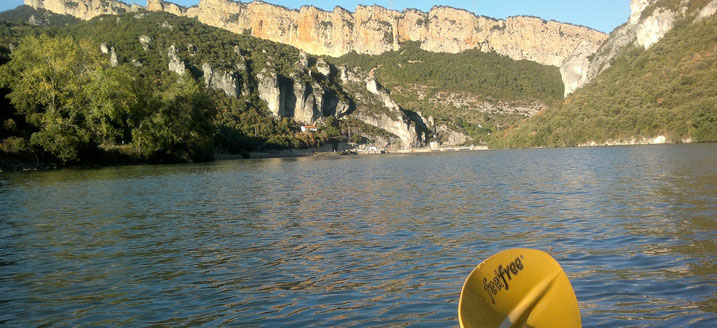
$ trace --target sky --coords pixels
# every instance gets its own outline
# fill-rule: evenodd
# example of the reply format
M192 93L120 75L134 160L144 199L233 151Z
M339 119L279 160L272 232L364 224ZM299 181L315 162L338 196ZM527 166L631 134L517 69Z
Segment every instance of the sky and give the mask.
M444 5L464 9L480 15L503 19L510 16L526 15L539 17L544 19L586 26L607 33L627 21L630 13L629 0L454 0L450 1L438 0L318 0L314 1L298 0L264 0L267 2L295 9L303 5L312 5L325 10L331 11L337 5L353 12L358 4L368 5L375 4L400 11L406 8L415 8L426 12L435 5ZM23 4L23 0L0 0L0 11L12 9ZM197 5L198 0L169 0L173 2L185 6ZM146 4L146 0L122 0L127 3Z

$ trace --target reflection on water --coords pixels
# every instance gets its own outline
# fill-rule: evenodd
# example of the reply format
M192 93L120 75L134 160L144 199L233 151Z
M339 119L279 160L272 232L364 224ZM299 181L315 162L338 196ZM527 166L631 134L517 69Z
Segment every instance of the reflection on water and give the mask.
M202 164L0 174L0 326L191 325L290 326L457 326L457 301L463 281L477 263L494 252L511 247L528 247L546 250L562 264L577 292L585 326L717 326L717 144L697 145L477 152L400 156L243 160Z

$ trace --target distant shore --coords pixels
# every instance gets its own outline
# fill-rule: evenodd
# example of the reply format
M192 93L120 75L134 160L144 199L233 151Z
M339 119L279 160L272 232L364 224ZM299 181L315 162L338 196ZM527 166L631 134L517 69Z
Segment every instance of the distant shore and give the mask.
M340 151L335 151L328 147L324 147L305 149L270 150L250 152L239 154L215 154L214 161L246 159L288 158L309 157L344 156L377 156L389 154L418 154L452 152L482 151L491 150L484 145L472 146L430 147L392 150L379 150L371 151L367 150L347 149ZM22 160L17 157L0 154L0 172L29 171L43 171L67 168L97 168L115 166L140 165L152 165L152 163L132 162L118 162L104 165L100 164L84 164L62 165L54 163L45 163ZM686 144L694 143L689 138L677 143L668 141L663 135L655 138L649 138L600 142L591 142L578 145L577 148L598 147L653 145ZM547 147L535 147L529 149L542 149ZM557 147L561 148L571 148L569 147Z
M300 149L274 150L251 152L244 155L217 154L215 160L252 159L279 158L305 157L340 156L344 155L363 156L369 155L402 154L434 153L447 152L470 151L481 151L490 150L486 145L478 146L461 146L441 147L433 148L429 147L392 150L385 150L381 149L373 150L346 149L341 151L335 151L324 148Z

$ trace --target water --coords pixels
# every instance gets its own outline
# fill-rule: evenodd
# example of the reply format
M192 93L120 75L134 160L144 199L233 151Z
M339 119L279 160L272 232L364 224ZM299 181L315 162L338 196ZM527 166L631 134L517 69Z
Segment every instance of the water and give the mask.
M497 251L514 247L544 249L560 262L572 282L580 304L584 327L717 326L717 144L504 151L363 157L244 160L188 165L121 167L98 169L0 174L0 326L217 326L267 327L278 326L402 326L457 327L457 305L462 283L476 264Z

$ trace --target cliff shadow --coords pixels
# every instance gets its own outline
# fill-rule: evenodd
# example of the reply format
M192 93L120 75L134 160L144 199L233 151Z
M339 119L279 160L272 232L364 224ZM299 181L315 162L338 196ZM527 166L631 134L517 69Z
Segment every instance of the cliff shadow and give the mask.
M295 95L294 82L293 80L287 77L282 75L278 75L277 78L279 86L280 94L281 109L279 115L282 117L294 118L297 101L297 99Z
M417 133L419 134L419 141L423 143L427 142L429 136L431 131L427 125L423 120L422 116L415 112L414 111L401 108L401 109L410 121L415 124Z

